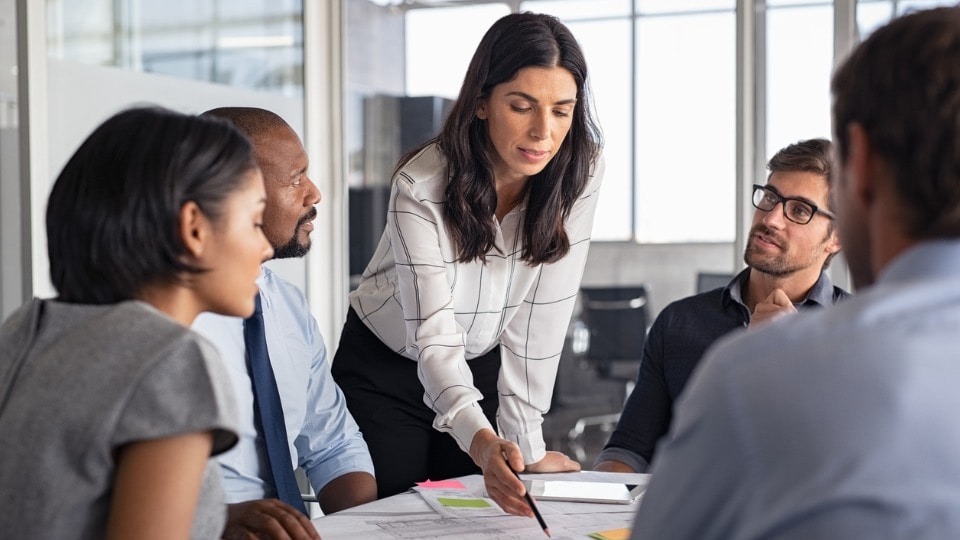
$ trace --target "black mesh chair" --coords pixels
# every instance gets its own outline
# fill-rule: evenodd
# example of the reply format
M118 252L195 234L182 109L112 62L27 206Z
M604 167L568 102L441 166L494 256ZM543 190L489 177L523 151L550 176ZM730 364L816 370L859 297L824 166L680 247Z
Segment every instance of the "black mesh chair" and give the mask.
M712 290L716 288L727 286L733 278L733 274L716 272L698 272L696 279L696 291L698 294Z
M618 397L621 404L633 389L641 360L648 323L647 290L644 285L629 286L597 287L582 287L580 298L581 311L579 318L587 331L588 341L582 356L593 368L601 379L622 381L623 394ZM583 442L584 430L589 426L598 426L603 430L611 430L616 424L620 415L619 411L615 413L579 418L568 433L568 444L579 460L584 461L586 453Z

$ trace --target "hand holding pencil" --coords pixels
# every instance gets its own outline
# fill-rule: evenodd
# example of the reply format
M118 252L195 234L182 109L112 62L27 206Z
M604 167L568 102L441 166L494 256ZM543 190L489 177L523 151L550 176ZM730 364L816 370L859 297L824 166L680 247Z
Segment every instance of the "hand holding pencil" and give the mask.
M547 524L539 511L533 498L525 486L524 492L524 496L530 508L533 512L539 524L547 537L551 537ZM522 481L517 471L511 468L517 479Z
M517 471L524 470L531 472L553 472L580 471L580 465L563 454L558 452L548 451L542 460L525 466L522 453L515 443L499 437L491 429L482 429L474 436L469 452L475 463L482 469L485 487L488 494L505 512L518 516L537 517L527 498L526 489L517 475Z

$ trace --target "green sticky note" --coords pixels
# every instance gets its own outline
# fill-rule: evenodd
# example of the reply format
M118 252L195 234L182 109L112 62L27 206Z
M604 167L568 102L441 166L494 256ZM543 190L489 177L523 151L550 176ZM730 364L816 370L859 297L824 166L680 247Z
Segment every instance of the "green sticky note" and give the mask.
M448 507L463 508L487 508L491 506L485 499L468 499L452 498L438 497L437 500L443 505Z

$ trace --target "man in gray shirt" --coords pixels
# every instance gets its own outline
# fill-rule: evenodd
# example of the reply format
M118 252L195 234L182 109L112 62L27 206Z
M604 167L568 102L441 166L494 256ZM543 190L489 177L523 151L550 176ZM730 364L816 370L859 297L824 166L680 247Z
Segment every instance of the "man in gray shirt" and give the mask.
M960 391L960 356L956 353L960 316L960 7L913 12L873 32L838 69L832 82L834 139L838 152L833 208L858 294L837 305L722 340L704 359L679 402L670 435L654 457L651 481L638 514L632 537L681 539L960 538Z

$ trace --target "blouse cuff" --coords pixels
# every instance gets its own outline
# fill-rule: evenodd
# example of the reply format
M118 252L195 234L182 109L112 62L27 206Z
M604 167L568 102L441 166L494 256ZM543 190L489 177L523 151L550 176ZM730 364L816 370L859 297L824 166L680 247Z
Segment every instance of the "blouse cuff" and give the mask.
M544 458L546 453L546 447L541 428L537 430L522 434L502 434L503 438L513 441L519 446L524 458L524 464L529 465L538 462Z
M490 424L479 405L475 403L471 407L467 407L458 412L451 422L452 426L452 430L443 430L450 431L461 449L469 455L471 444L474 436L482 429L487 428L497 432Z
M543 436L542 429L538 428L536 430L521 434L500 433L490 424L477 403L473 407L463 408L452 420L453 427L451 432L461 449L469 454L471 443L477 432L485 428L491 429L501 437L516 443L519 447L524 459L524 463L528 465L542 460L546 453L546 447Z

